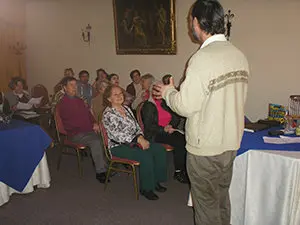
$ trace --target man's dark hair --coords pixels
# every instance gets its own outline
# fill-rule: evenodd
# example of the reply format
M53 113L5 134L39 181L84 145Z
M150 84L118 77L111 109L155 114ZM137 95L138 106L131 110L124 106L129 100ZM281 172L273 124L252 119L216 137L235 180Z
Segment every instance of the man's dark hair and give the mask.
M79 78L85 74L87 74L89 77L89 72L85 70L83 70L79 72Z
M117 74L113 73L109 75L108 76L107 78L110 82L114 76L118 77L119 79L119 76Z
M62 86L67 86L68 83L72 81L78 81L73 77L65 77L60 81L62 82L60 82Z
M218 0L197 0L192 7L191 12L192 19L197 18L198 22L199 22L200 28L208 34L214 35L215 34L224 34L225 32L224 10L221 4L220 4Z
M100 72L102 72L106 74L108 73L102 68L98 69L96 71L97 76Z
M133 75L136 73L140 74L138 75L141 76L141 74L139 70L137 69L136 69L130 72L130 78L133 79Z
M170 78L173 76L171 74L167 74L163 76L162 81L164 85L169 85L170 83Z

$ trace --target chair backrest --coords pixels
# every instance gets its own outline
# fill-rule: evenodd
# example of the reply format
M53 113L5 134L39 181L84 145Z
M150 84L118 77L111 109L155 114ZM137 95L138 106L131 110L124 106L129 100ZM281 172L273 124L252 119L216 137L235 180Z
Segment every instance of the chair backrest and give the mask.
M56 129L57 137L58 137L58 141L60 142L62 141L60 135L62 134L66 136L67 134L63 125L62 120L60 116L60 108L59 110L60 104L57 104L54 111L54 117Z
M108 147L108 136L105 128L102 122L99 122L100 130L100 134L102 138L105 154L108 160L111 160L111 155L110 151Z
M4 96L3 92L0 92L0 104L4 104Z
M31 93L32 97L36 98L43 97L43 99L41 101L41 106L45 106L46 105L50 102L49 98L49 94L47 89L44 85L40 84L37 85L36 85L31 89Z
M142 113L141 115L142 108L144 104L144 102L143 102L141 103L140 103L136 109L136 114L138 123L142 130L143 132L144 130L144 126L142 118Z

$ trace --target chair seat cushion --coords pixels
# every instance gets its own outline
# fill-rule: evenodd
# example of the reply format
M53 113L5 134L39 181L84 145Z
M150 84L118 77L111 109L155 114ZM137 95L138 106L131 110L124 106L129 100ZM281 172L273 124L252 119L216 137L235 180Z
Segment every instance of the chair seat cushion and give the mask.
M161 144L166 150L167 151L173 151L174 147L170 145L166 144Z
M124 163L133 165L137 166L141 164L137 161L123 158L115 157L117 156L112 156L111 160L113 161L117 161L121 163Z
M77 143L75 143L67 139L64 140L64 145L74 148L80 149L84 149L87 147L85 145Z

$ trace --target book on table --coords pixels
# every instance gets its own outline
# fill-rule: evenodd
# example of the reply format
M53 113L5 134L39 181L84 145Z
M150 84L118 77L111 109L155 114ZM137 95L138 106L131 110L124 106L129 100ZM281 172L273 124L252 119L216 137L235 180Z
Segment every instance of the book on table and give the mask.
M270 126L266 124L260 123L246 123L245 126L244 131L251 132L255 132L265 130L269 128L270 128Z

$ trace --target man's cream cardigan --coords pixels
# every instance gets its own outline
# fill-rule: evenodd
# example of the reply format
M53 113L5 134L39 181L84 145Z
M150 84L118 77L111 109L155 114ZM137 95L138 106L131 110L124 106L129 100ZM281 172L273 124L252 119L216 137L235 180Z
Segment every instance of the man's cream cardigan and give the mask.
M186 128L186 137L187 143L186 147L189 152L195 155L208 156L212 156L220 154L226 151L238 150L239 149L244 127L244 108L247 92L249 69L247 60L243 53L226 40L225 35L215 35L206 40L198 51L190 59L186 73L186 79L182 84L179 92L174 88L170 88L165 91L163 97L171 109L182 116L187 117Z

